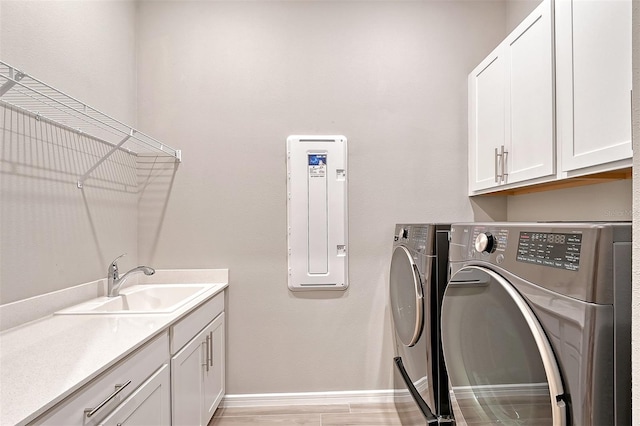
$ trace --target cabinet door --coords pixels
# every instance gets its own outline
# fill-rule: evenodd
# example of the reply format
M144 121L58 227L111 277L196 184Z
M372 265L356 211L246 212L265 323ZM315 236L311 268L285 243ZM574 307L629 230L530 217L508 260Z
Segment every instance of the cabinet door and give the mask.
M569 171L632 157L631 128L631 76L632 0L556 0L556 35L558 98L558 135L562 148L562 171Z
M170 381L169 366L166 364L160 369L112 412L101 424L105 426L147 426L151 425L158 426L171 426L170 409Z
M204 380L203 387L204 389L202 418L205 425L209 422L218 406L224 394L225 386L225 376L224 372L225 366L225 336L224 331L225 327L224 320L224 313L221 313L211 324L206 330L210 338L209 341L210 346L209 351L210 356L209 361L209 370L204 369Z
M495 50L473 70L469 76L468 86L469 94L469 177L469 186L471 191L479 190L493 187L500 184L498 177L498 159L495 154L497 149L505 145L505 85L506 81L505 70L505 60L501 53L502 45Z
M171 360L172 412L172 424L183 426L193 426L202 425L202 420L203 371L205 367L206 353L206 342L205 335L207 330L206 328L179 351Z
M552 12L550 0L546 0L529 15L508 37L504 43L504 54L508 69L506 90L508 94L506 127L508 146L508 153L506 158L505 183L513 183L550 175L555 173L554 103L553 80L554 71L553 64Z

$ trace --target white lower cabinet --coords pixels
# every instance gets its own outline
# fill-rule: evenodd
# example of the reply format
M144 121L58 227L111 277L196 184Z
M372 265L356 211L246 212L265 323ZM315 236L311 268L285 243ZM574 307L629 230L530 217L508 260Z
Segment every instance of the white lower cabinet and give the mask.
M170 378L169 365L166 364L159 370L129 397L121 404L100 424L106 426L171 426L170 405Z
M171 359L173 396L172 403L172 410L173 424L182 426L199 425L207 425L219 404L224 393L224 313L221 313L216 319L212 321L190 341Z
M224 291L207 301L130 355L62 401L34 421L29 425L76 426L206 426L220 403L225 391L225 334Z
M149 425L169 425L170 390L168 378L169 352L169 340L166 331L139 349L72 395L58 404L31 424L36 425L71 426L90 426L106 424Z
M208 329L210 333L211 350L210 369L204 371L203 404L203 409L202 413L205 426L213 416L224 395L225 387L225 377L224 373L225 369L225 345L224 347L225 338L224 331L225 327L224 320L225 322L224 313L214 320Z

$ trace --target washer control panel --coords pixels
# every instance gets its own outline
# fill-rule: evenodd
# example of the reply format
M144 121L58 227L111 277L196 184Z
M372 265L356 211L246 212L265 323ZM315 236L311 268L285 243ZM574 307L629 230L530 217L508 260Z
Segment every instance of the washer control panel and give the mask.
M394 244L402 244L406 246L411 250L416 251L423 254L426 250L430 236L430 233L433 233L433 226L422 224L400 224L396 226L394 238Z
M535 285L590 303L612 304L616 300L611 283L612 272L621 264L616 256L623 250L629 250L631 239L631 224L595 222L580 223L572 222L478 222L474 223L457 223L452 225L449 250L450 266L453 273L468 265L478 265L525 280Z
M526 232L519 232L518 248L516 260L522 262L574 271L579 269L582 240L582 233Z
M578 271L579 267L582 244L582 233L577 231L567 232L549 232L523 231L516 229L505 229L497 227L475 226L469 246L469 254L471 258L494 260L499 264L504 258L504 254L509 253L519 262L574 271ZM511 243L509 243L510 232L513 233Z

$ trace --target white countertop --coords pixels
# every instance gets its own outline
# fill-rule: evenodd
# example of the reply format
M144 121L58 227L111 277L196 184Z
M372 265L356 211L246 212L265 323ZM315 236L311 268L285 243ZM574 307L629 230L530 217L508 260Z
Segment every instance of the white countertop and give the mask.
M0 425L22 425L27 424L151 339L166 330L171 325L220 292L228 286L228 278L220 281L220 274L216 274L217 282L200 281L200 283L210 283L211 287L202 294L171 313L166 314L98 315L49 315L37 320L11 328L0 333ZM167 283L160 279L158 283ZM194 280L184 280L190 283Z

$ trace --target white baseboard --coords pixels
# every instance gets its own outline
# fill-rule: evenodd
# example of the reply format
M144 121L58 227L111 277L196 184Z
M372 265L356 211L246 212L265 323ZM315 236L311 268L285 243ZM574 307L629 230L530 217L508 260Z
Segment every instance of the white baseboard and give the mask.
M367 390L363 391L343 391L321 392L281 393L249 394L237 394L225 395L221 402L221 407L249 407L272 406L297 405L308 405L362 403L393 403L394 390Z

